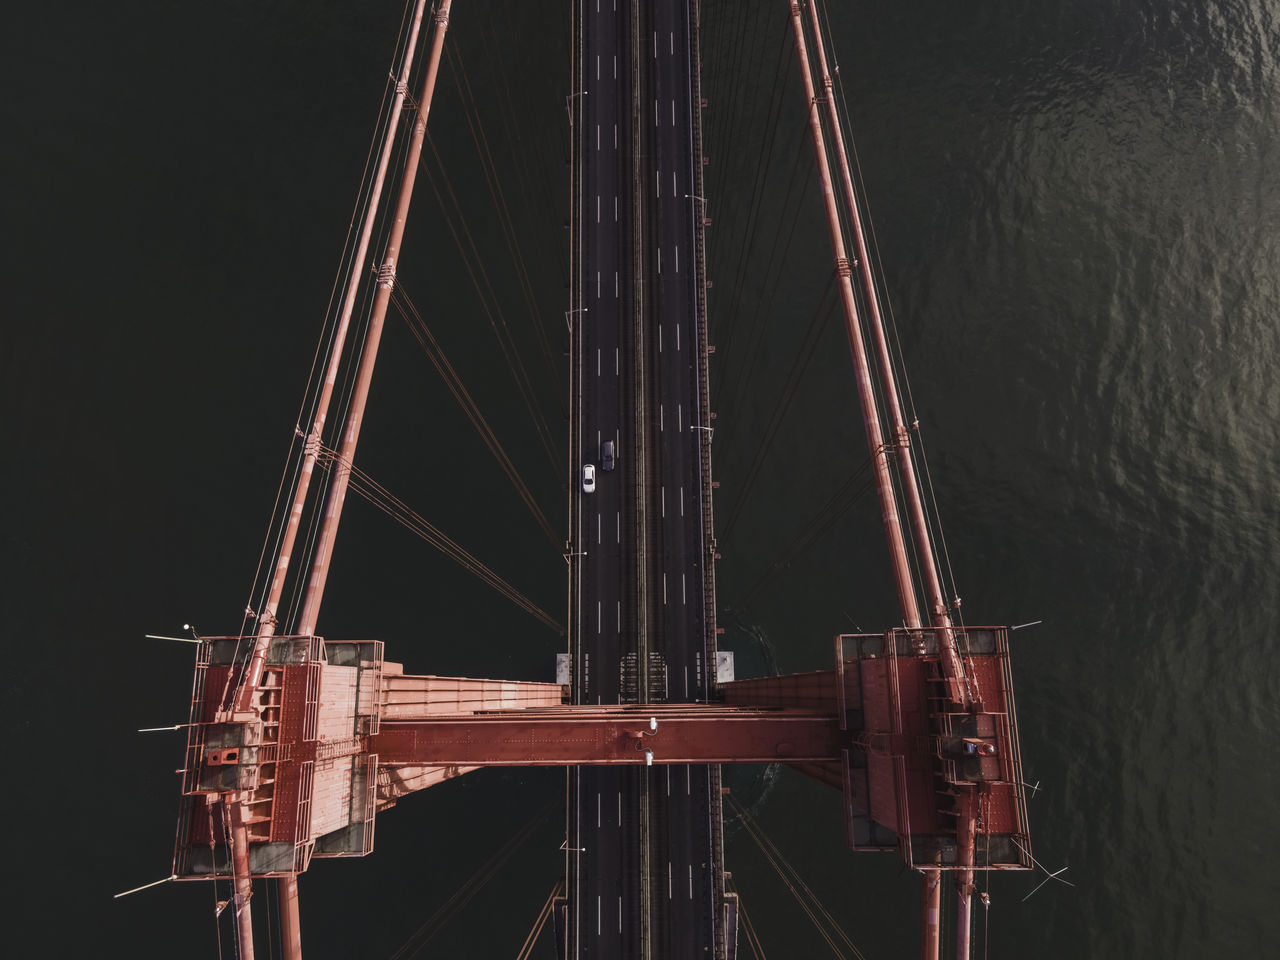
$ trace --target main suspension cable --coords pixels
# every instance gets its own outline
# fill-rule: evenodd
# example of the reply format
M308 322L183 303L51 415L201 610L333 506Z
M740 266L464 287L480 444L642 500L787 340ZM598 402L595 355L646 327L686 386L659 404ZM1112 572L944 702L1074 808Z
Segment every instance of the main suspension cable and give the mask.
M844 89L834 43L829 43L833 58L833 75L838 94L836 100L853 158L853 179L870 242L876 284L880 293L880 299L887 309L893 349L892 358L896 376L904 386L914 434L911 450L914 461L917 454L924 475L929 504L932 508L928 521L928 537L936 552L940 546L946 569L952 616L957 626L964 629L959 607L959 594L938 507L923 437L918 426L919 420L910 379L908 373L892 299L888 295L888 285L873 217L866 199L862 169L848 109L848 101ZM826 36L833 35L824 3L814 0L823 21Z
M318 378L322 357L329 355L338 327L338 315L335 309L339 293L354 272L362 268L355 260L360 245L355 241L358 225L364 221L375 185L374 163L379 144L383 142L393 114L389 107L396 89L396 67L408 50L408 29L417 0L405 0L400 23L375 124L370 140L352 211L324 315L325 319L317 340L296 420L299 425L312 422L322 393ZM296 442L291 444L282 469L280 482L247 602L240 632L244 636L253 612L265 607L270 578L263 576L269 548L273 557L279 550L290 517L280 511L288 477L288 489L294 489L299 481L303 458L300 446Z

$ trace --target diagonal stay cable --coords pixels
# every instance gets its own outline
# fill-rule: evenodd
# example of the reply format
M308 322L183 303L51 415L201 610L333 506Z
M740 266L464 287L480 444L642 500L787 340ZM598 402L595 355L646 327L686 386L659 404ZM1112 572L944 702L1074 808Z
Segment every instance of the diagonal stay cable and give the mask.
M554 470L559 474L560 462L556 444L536 399L535 392L485 266L485 259L480 253L465 215L432 138L428 132L427 145L435 162L435 170L427 164L425 151L421 163L448 227L496 337L506 363ZM448 207L437 179L437 171L449 201Z
M419 514L359 468L347 463L350 473L350 488L359 494L384 513L430 544L553 630L563 633L563 627L549 614L442 531ZM321 461L327 466L339 460L338 453L324 446Z
M562 890L564 885L562 881L556 881L548 897L535 920L532 928L516 960L527 960L540 938L541 933L553 911L555 900Z
M765 462L778 431L787 414L833 310L836 301L830 297L835 288L833 273L818 305L811 317L799 349L790 366L779 398L772 408L768 422L762 432L751 462L720 538L721 543L728 542L747 502L759 473Z
M563 633L563 628L556 620L436 527L398 501L385 491L369 487L361 480L353 480L351 486L374 505L426 541L550 628Z
M498 872L518 849L530 838L550 812L561 802L557 799L552 801L536 812L526 824L468 878L462 886L406 939L402 946L391 955L391 960L405 960L418 954L462 908L466 906Z
M546 327L538 310L523 251L519 242L506 198L480 114L456 37L452 37L446 48L446 58L458 81L458 92L465 109L464 115L473 140L506 244L514 265L515 275L531 319L533 329L549 375L556 383L557 369L551 353Z
M764 950L754 926L746 910L744 902L739 892L738 903L738 912L743 922L743 928L746 935L745 939L756 960L766 960Z
M455 399L482 439L552 545L556 546L558 541L549 521L520 473L511 460L486 419L414 303L400 283L393 287L393 302L415 338Z
M793 165L782 209L790 212L790 225L784 229L781 213L766 263L762 272L763 288L755 301L751 319L744 325L748 335L746 358L741 362L738 377L728 403L729 409L739 409L750 387L750 375L757 363L768 322L772 316L782 280L786 276L789 254L804 212L803 201L813 180L814 166L809 164L800 180L798 159ZM792 203L792 196L799 184L798 202Z
M729 793L728 801L738 815L744 827L774 868L836 954L840 956L840 951L831 938L818 922L812 908L805 903L803 897L807 897L833 931L853 953L858 960L867 960L861 952L795 869L785 858L746 809Z
M874 484L874 478L865 476L871 465L871 460L867 458L845 481L841 486L810 519L797 535L779 552L770 566L760 574L735 602L735 606L743 606L752 598L758 596L765 586L781 571L789 566L807 549L822 536L834 529L836 524L862 497ZM860 485L855 486L859 478L863 478Z

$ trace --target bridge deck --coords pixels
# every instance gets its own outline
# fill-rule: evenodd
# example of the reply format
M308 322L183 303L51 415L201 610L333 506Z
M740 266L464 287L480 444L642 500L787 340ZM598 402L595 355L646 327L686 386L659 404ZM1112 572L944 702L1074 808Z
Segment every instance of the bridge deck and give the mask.
M575 81L569 109L574 124L572 301L574 418L571 447L570 632L574 701L581 704L707 700L715 639L706 368L700 197L702 193L696 41L697 4L678 0L587 2L577 4ZM723 892L718 768L693 766L673 775L665 771L581 769L570 772L567 956L648 956L716 950ZM581 480L584 464L595 465L595 490L585 493ZM613 441L615 469L604 470L602 447ZM675 874L685 877L677 897Z

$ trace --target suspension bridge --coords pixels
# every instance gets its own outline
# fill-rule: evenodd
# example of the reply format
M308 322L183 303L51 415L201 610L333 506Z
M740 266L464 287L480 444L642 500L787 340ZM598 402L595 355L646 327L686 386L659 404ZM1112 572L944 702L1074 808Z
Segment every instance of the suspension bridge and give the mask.
M955 956L969 958L976 871L1032 868L1006 628L965 626L944 576L917 435L899 391L901 370L886 323L818 4L782 0L799 75L792 109L805 120L832 255L826 294L843 316L868 449L867 467L849 481L876 490L902 623L879 633L838 633L830 661L805 674L739 679L717 639L714 437L705 234L710 223L703 143L702 26L698 0L576 0L572 20L573 76L563 105L570 131L568 454L556 464L566 480L568 532L561 538L407 291L398 269L450 24L467 6L415 0L408 6L378 150L370 165L341 290L296 433L294 461L268 535L263 574L237 633L198 639L172 879L209 881L228 891L217 910L233 915L240 957L255 956L255 910L265 894L277 899L282 956L302 957L299 880L314 859L370 855L377 817L408 795L485 766L555 766L567 769L563 881L546 900L522 957L545 926L554 929L560 957L733 957L761 946L725 875L721 764L782 763L841 792L845 839L854 851L893 851L922 876L921 957L940 956L944 877L955 896ZM408 673L378 642L326 640L317 630L347 493L354 491L566 639L553 681L535 682ZM568 598L563 624L356 464L356 454L383 329L395 307L551 546L563 556ZM523 401L535 408L533 385L505 319L490 318ZM554 462L559 444L545 421L534 417L539 444ZM537 326L538 352L552 364L551 335ZM432 177L438 199L453 187Z

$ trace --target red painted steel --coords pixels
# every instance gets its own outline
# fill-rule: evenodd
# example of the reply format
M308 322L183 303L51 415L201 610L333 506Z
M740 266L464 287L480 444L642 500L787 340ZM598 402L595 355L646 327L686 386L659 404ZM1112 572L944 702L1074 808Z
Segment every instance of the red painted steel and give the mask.
M277 629L277 614L291 563L291 557L319 451L329 407L338 376L357 293L364 273L363 269L399 124L426 0L418 0L406 45L393 103L350 276L348 280L341 313L334 334L322 389L318 399L311 431L307 438L303 459L286 527L277 556L267 601L257 618L259 632L250 661L240 685L235 708L241 712L252 710L252 697L260 683L270 642Z
M245 811L243 805L228 796L224 801L229 808L233 881L235 894L234 899L239 945L239 953L242 960L253 960L254 954L251 900L252 890L251 871L248 850L248 837L244 822Z
M434 17L436 31L403 172L396 210L378 279L376 293L321 528L316 545L297 632L303 636L314 634L365 408L411 200L446 31L451 0L443 0ZM268 610L267 636L258 639L237 699L237 707L248 710L257 691L275 624L275 610ZM295 878L290 878L280 889L281 929L300 930ZM240 908L240 924L250 932L241 953L243 960L253 960L251 911L247 901ZM282 591L289 555L282 549L273 577L272 591L278 608L277 584ZM300 496L305 502L306 490L297 491L288 523L295 536L301 512ZM300 938L285 940L283 952L286 960L301 960ZM240 816L233 829L233 844L247 848L247 834ZM313 469L320 439L317 432L308 438L307 459ZM327 370L324 392L331 397L336 370ZM363 253L353 273L353 283L359 283ZM415 29L420 21L421 6L415 15ZM403 95L397 90L397 104L402 107ZM349 323L349 315L344 301L344 315ZM410 62L406 57L405 79ZM380 176L385 172L380 160ZM349 288L348 299L355 297Z
M940 940L941 878L941 872L935 869L922 871L924 878L924 889L922 899L922 945L921 952L923 958L935 958L939 956Z
M884 442L879 413L850 277L850 269L832 185L832 177L805 40L799 2L791 0L791 14L796 48L809 109L810 128L815 148L848 338L854 362L858 391L870 453L873 460L876 483L900 607L907 626L915 628L922 625Z
M299 922L297 876L292 875L278 880L278 899L279 897L282 953L287 958L301 958L301 934Z
M451 0L442 0L434 18L436 29L411 138L408 146L397 205L377 283L377 287L341 444L337 454L322 526L317 542L297 630L302 636L314 633L326 582L373 373L395 276L415 182L450 12Z
M964 666L956 650L952 625L942 593L939 574L910 449L910 441L896 389L896 380L887 344L834 97L815 4L810 4L810 13L836 152L840 165L847 209L853 229L856 255L870 316L871 337L874 343L908 512L916 539L918 557L931 612L931 623L940 629L938 636L941 665L950 699L960 709L971 709L974 705ZM866 403L874 401L850 285L847 281L848 262L844 260L841 277L847 329L855 357L871 451L877 467L877 485L883 505L892 500L895 513L892 524L886 512L886 525L900 598L911 602L903 607L907 625L914 626L910 614L914 610L915 588L903 549L900 568L894 539L902 536L897 504L888 474L886 449L881 442L878 412ZM810 118L838 269L846 252L840 229L809 60L806 53L799 2L791 0L791 13L802 76L809 102ZM958 787L963 799L956 830L961 863L972 866L974 854L972 843L975 830L974 787ZM963 870L957 880L958 908L957 960L969 960L968 923L972 870ZM922 942L922 960L936 960L938 940L926 930ZM936 890L926 881L926 910Z
M931 612L931 624L943 630L939 637L944 667L953 701L961 706L969 706L970 697L963 682L964 670L956 650L951 621L943 595L936 557L922 502L919 483L911 453L910 435L905 422L896 383L896 378L887 343L878 294L874 282L861 218L854 190L847 152L835 102L834 93L815 3L809 3L809 9L825 94L825 100L840 170L846 208L849 214L859 270L870 320L869 328L875 347L889 422L892 428L897 459L902 479L902 488L917 547L917 555Z
M975 790L969 789L960 794L959 801L959 814L957 821L958 853L962 868L956 876L957 913L956 918L956 957L960 960L967 960L970 956L971 913L973 885L973 871L977 825L977 795Z
M410 721L438 715L468 713L479 710L489 710L557 706L562 702L563 688L558 684L539 682L492 680L426 675L406 675L399 673L399 664L386 664L381 684L380 714L382 722Z
M842 692L842 679L835 671L825 670L801 673L736 680L719 686L726 703L748 705L756 707L820 707L825 711L834 711Z
M452 764L461 766L644 765L650 752L653 764L764 763L779 761L839 761L843 741L835 717L829 712L735 709L699 705L686 710L658 712L658 730L650 730L651 708L612 711L576 706L459 718L444 718L408 723L384 723L378 734L369 738L369 748L384 766L403 764Z

